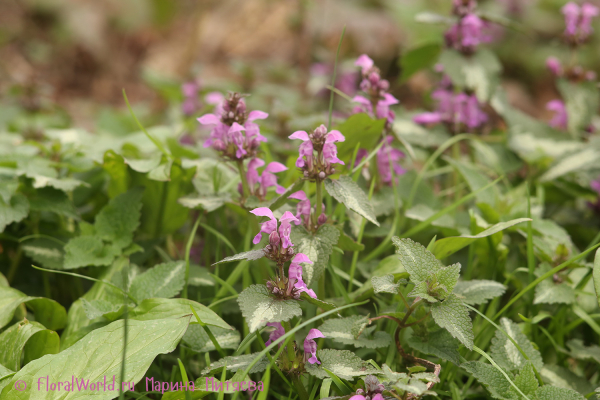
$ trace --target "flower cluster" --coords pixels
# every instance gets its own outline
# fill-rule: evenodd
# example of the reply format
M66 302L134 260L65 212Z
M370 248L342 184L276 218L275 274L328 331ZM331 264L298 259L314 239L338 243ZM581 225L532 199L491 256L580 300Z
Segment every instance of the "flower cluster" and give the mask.
M246 176L249 187L250 194L255 196L260 200L264 200L269 187L276 186L276 193L280 194L285 192L285 188L277 184L277 177L273 174L287 170L287 167L278 162L272 162L267 165L260 175L257 169L265 165L265 162L261 159L255 158L248 162ZM242 195L242 182L238 186L238 190Z
M476 6L476 0L454 0L453 5L453 14L458 17L458 21L447 30L444 36L447 47L455 49L465 54L473 54L481 43L486 43L492 41L492 36L488 31L490 27L489 23L483 20L474 13Z
M551 73L556 77L563 77L569 80L574 82L591 81L595 81L597 77L596 73L591 70L586 70L582 67L577 65L570 68L564 68L561 62L555 57L549 57L546 61L546 66Z
M198 97L200 86L196 81L190 81L182 84L181 89L184 99L182 106L182 111L184 115L189 116L195 113L200 107L200 103Z
M385 386L379 382L379 380L373 375L367 375L364 379L365 386L365 390L361 389L357 390L355 395L348 400L385 400L382 394L385 390Z
M475 94L468 94L463 92L455 93L451 81L446 75L440 83L440 87L432 93L432 98L436 100L438 109L434 112L427 112L416 115L413 120L419 124L427 125L441 123L446 124L453 133L458 133L465 130L472 131L480 127L487 122L488 118L486 114L482 111L480 103Z
M580 6L573 2L569 2L562 8L562 12L565 18L566 27L564 33L566 39L569 44L573 46L576 46L581 44L588 40L593 31L591 25L592 19L600 15L600 11L597 7L590 3L585 3Z
M221 152L224 157L230 160L241 160L255 157L260 142L266 142L266 138L261 135L258 125L252 121L268 118L268 114L262 111L255 110L248 112L242 95L238 93L232 93L216 106L214 114L207 114L197 119L203 125L207 125L212 127L209 139L205 140L204 147L211 147L217 151Z
M388 136L383 139L384 143L382 147L378 151L376 157L377 169L382 183L388 186L392 186L392 173L396 175L403 175L406 171L399 163L400 159L404 158L405 156L403 152L391 146L393 140L393 136ZM364 158L368 156L368 151L365 149L358 149L355 166L359 164Z
M344 165L344 162L337 158L337 149L336 142L343 142L346 138L337 130L328 131L324 125L321 125L309 134L305 131L297 131L288 137L291 139L299 139L303 141L299 148L299 156L295 165L303 170L304 179L322 181L328 176L336 172L333 164L340 164Z
M311 329L306 337L304 341L304 362L307 362L311 364L320 364L320 362L317 358L317 345L314 339L319 338L325 338L322 332L317 329ZM279 321L275 323L267 323L267 325L276 328L269 335L269 340L265 343L267 346L285 334L285 330Z
M360 85L360 89L368 96L354 96L353 101L359 104L353 108L353 113L360 113L364 112L377 119L386 118L386 128L390 128L395 118L395 113L390 108L391 105L398 103L398 100L388 92L390 86L388 81L381 78L379 69L374 64L373 60L363 53L356 61L355 65L361 67L362 79Z
M298 191L291 194L288 198L300 200L301 201L297 204L296 213L296 218L299 220L294 223L297 225L303 224L303 225L308 231L312 231L316 230L311 217L316 211L316 207L312 207L309 199L304 191ZM324 212L325 208L325 204L323 204L322 207L323 212L318 216L317 221L318 226L325 224L327 221L327 217Z

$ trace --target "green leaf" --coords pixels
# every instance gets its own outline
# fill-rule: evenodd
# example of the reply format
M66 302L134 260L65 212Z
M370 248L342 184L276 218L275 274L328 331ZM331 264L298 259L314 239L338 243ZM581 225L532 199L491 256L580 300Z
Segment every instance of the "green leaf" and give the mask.
M245 252L239 253L232 256L227 257L213 264L214 265L227 262L242 260L247 260L251 261L259 259L265 256L264 249L260 249L252 250Z
M203 327L199 325L191 325L188 329L183 338L183 343L191 348L194 352L207 352L217 350ZM212 327L210 329L222 349L237 349L241 339L239 331L227 329Z
M566 343L571 351L571 355L575 358L583 360L594 360L600 364L600 346L597 345L585 346L581 339L573 339Z
M25 319L13 325L0 334L0 348L6 349L0 355L0 364L12 370L17 371L21 368L21 358L24 352L24 364L48 354L55 354L59 352L60 346L60 340L58 335L55 331L48 330L38 322Z
M499 282L488 280L472 280L468 281L461 281L457 283L453 293L465 303L470 305L483 304L487 303L488 300L498 297L504 294L506 287Z
M13 376L16 372L13 371L8 369L1 364L0 365L0 394L3 389L9 382L9 378Z
M337 226L337 229L341 232L338 240L337 245L341 250L348 251L361 251L365 248L364 244L358 243L344 232L341 226Z
M27 174L28 177L33 178L33 187L37 189L42 188L50 187L67 192L71 192L76 188L83 185L87 186L88 184L79 180L68 178L56 179L58 178L49 177L41 175L34 175Z
M400 59L401 76L400 79L403 82L419 71L433 66L437 62L443 46L439 43L428 43L407 51Z
M351 116L341 124L332 128L341 132L345 136L345 141L336 143L338 151L338 157L343 160L349 162L355 148L360 142L360 147L369 150L373 149L379 141L385 125L385 118L376 120L372 119L367 113L358 113Z
M598 303L599 307L600 305L600 249L598 249L595 254L593 269L593 276L594 286Z
M119 320L107 326L94 330L82 341L78 342L68 349L54 355L49 355L29 363L13 377L0 395L3 400L25 400L37 397L33 389L22 392L15 390L14 384L18 379L33 383L36 377L48 377L49 383L71 381L72 376L91 382L103 381L105 376L109 384L112 376L119 377L122 368L123 330L124 321ZM125 382L136 382L143 378L155 357L159 354L165 354L173 351L188 327L190 317L146 321L129 320L125 376ZM108 400L116 397L116 392L109 390L96 392L95 398ZM81 398L81 393L75 390L61 395L62 399L70 399ZM121 382L117 381L114 387L121 386Z
M396 252L404 268L410 275L410 279L416 284L427 281L431 275L438 273L442 268L441 262L430 252L422 245L407 238L400 239L397 237L393 237L392 240L397 249Z
M274 298L269 292L268 288L264 285L252 285L245 289L238 297L237 301L248 326L250 333L264 326L269 322L277 322L288 321L293 317L303 315L298 300L279 300Z
M352 380L358 376L364 376L378 372L371 364L363 360L352 352L347 350L342 350L324 349L318 351L317 356L321 363L320 365L307 363L305 367L308 373L320 379L324 379L330 377L325 370L325 368L340 378L348 380Z
M394 274L389 274L379 277L375 276L371 277L371 282L375 293L390 293L397 294L400 283L394 283Z
M302 292L301 297L301 299L318 307L326 311L332 310L336 308L336 305L317 299L310 297L306 292Z
M88 301L84 298L81 298L82 305L88 319L92 320L103 316L110 321L116 320L124 311L125 304L115 303L105 300L97 299Z
M481 169L474 165L449 158L445 158L448 163L449 163L460 173L467 183L471 191L475 191L489 184L491 181L488 177L481 173ZM476 199L477 203L485 203L495 207L498 197L497 188L493 186L477 194Z
M0 233L5 230L6 226L14 222L18 222L24 219L28 215L29 211L29 203L26 197L19 193L11 196L10 202L6 202L2 199L0 199Z
M460 366L468 372L489 391L492 397L496 399L509 400L517 400L520 398L511 392L512 387L503 375L494 366L478 361L471 361L460 364Z
M519 372L519 374L515 377L514 382L517 387L527 396L531 395L533 396L535 391L539 388L539 383L536 377L534 369L532 363L528 362ZM515 389L511 387L511 392L513 392L516 397L520 398Z
M302 264L303 268L303 272L304 282L309 286L318 280L325 271L329 258L333 250L333 246L337 244L340 234L339 230L331 225L326 224L319 227L314 235L310 233L302 226L296 226L292 227L291 236L292 243L294 243L295 251L307 255L314 264Z
M0 286L0 328L4 326L10 322L17 308L24 303L34 312L37 321L49 329L54 330L62 329L65 325L66 319L66 312L64 307L55 301L47 298L27 296L21 292L13 288Z
M134 309L130 313L129 318L142 321L169 318L178 318L193 314L189 306L192 306L204 324L231 330L234 329L230 326L213 311L204 305L188 299L178 298L174 299L156 298L144 300Z
M597 168L597 161L600 157L600 151L589 147L587 147L579 151L560 159L545 172L539 179L540 182L548 182L556 179L569 173Z
M446 329L438 329L433 331L427 331L424 337L418 336L412 334L406 339L410 347L422 353L432 355L451 362L457 365L460 365L460 355L458 351L460 342L453 337Z
M391 336L387 333L382 331L373 332L376 328L375 326L365 329L363 325L367 322L367 318L359 316L352 316L344 318L334 318L326 320L318 329L328 338L343 344L352 345L359 348L365 347L368 348L377 348L389 346L392 342Z
M574 289L566 282L556 283L551 279L546 279L538 284L535 289L534 304L555 304L559 303L566 304L573 304L576 300L576 294ZM551 270L551 266L546 263L541 263L535 271L535 274L538 278Z
M579 393L571 389L554 387L554 386L545 385L539 388L535 393L537 400L585 400L586 398Z
M285 204L290 195L295 192L300 190L304 184L304 180L299 179L293 184L287 188L285 192L275 199L269 204L268 208L274 211L278 209Z
M169 298L176 296L182 290L185 283L185 262L181 261L176 261L157 265L136 277L133 282L130 289L130 293L132 297L139 301L151 298L156 298L160 297Z
M495 54L490 49L480 49L474 55L466 57L455 50L449 49L442 52L439 62L444 66L444 73L450 76L453 83L457 86L461 88L474 90L480 101L486 102L492 97L499 82L499 74L501 71L501 65Z
M40 238L38 239L29 240L22 245L22 249L27 256L33 260L36 264L40 264L44 267L52 269L63 269L64 255L63 246L52 240L45 238Z
M514 344L500 331L496 331L495 337L492 339L492 343L490 347L490 354L497 364L503 368L510 371L517 371L523 368L527 364L528 360L522 355ZM506 318L500 319L500 326L521 348L535 368L539 371L543 366L543 360L538 350L536 350L525 334L521 331L520 326Z
M435 275L439 284L443 285L446 291L447 295L440 298L445 298L453 292L458 280L460 273L461 265L458 263L452 265L441 268Z
M139 225L141 205L141 200L144 188L136 187L112 199L98 214L95 219L96 234L102 239L112 243L120 250L132 243L133 238L133 234Z
M81 236L71 239L64 247L65 253L63 269L73 269L88 266L106 266L111 264L114 260L116 256L120 254L120 249L112 244L104 243L100 237L94 235L92 236Z
M73 203L65 192L52 188L43 188L35 191L35 194L29 198L30 209L33 211L38 211L53 212L57 214L65 216L69 218L79 219L79 217L73 204Z
M455 295L451 295L441 303L436 303L432 305L432 316L435 322L441 327L446 329L452 336L456 338L469 349L472 350L474 337L472 325L472 322L469 316L468 310L462 302Z
M229 356L212 363L201 372L202 375L213 374L219 372L224 366L229 371L234 371L243 370L251 364L254 359L259 353L254 353L238 356ZM250 370L249 373L263 372L270 363L270 362L266 356L258 361Z
M568 117L568 130L573 136L577 137L590 126L593 117L596 115L599 104L598 88L595 82L584 82L572 83L565 79L557 79L557 87L564 100Z
M194 209L201 208L207 212L211 212L221 207L226 203L231 201L231 195L227 192L225 193L210 195L201 195L193 197L183 197L178 200L179 204L185 207Z
M532 220L528 218L519 218L507 222L503 222L496 224L480 233L476 235L464 235L456 237L450 237L441 239L436 241L431 251L438 259L443 259L476 241L478 239L487 237L523 222Z
M344 204L349 209L357 213L365 218L369 221L378 226L380 226L375 216L372 204L371 204L367 195L349 176L341 176L338 180L334 180L327 178L325 181L325 187L328 193L338 201Z

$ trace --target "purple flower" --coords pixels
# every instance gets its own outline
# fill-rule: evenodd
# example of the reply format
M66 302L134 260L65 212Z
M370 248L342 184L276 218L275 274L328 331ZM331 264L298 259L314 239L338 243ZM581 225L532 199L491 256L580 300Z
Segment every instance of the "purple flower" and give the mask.
M276 329L269 333L269 340L264 345L269 346L272 342L276 340L282 336L286 333L284 328L283 327L280 322L270 322L265 325L270 326L275 328ZM283 345L279 342L279 346Z
M448 29L445 34L445 38L446 44L449 48L453 48L465 54L472 54L481 43L486 43L492 41L492 36L488 33L490 25L475 14L470 13L461 17L459 21Z
M294 199L301 200L297 205L296 212L296 217L299 220L294 223L299 226L302 222L306 226L307 230L311 230L311 214L316 211L311 205L311 203L304 191L297 191L290 195L289 198ZM319 216L318 223L320 226L327 221L327 217L325 213L325 205L323 202L322 207L323 213Z
M355 164L354 162L354 167L358 166L362 161L362 160L368 156L368 154L369 154L367 149L360 148L357 152L356 155Z
M477 4L475 0L453 0L453 14L459 16L463 16L474 12L475 9Z
M254 245L260 243L263 234L271 235L273 232L277 232L277 221L270 209L266 207L262 207L249 211L257 216L265 216L270 218L270 220L263 223L260 231L253 240ZM286 211L279 220L279 227L277 235L279 239L281 247L285 249L293 245L290 238L291 228L290 221L297 221L297 219L290 211Z
M316 364L314 363L320 364L320 362L317 358L316 354L317 350L317 345L314 339L317 338L324 338L325 336L317 329L311 329L305 339L304 344L304 351L305 353L304 357L306 363L307 360L310 364ZM308 357L310 353L311 357Z
M363 75L368 73L370 69L374 66L374 63L372 59L365 54L363 54L355 61L355 65L361 67Z
M560 61L555 57L549 57L546 61L546 67L556 76L561 76L563 72L563 69Z
M362 395L354 395L348 400L364 400L368 399L364 396ZM385 400L382 394L379 393L374 396L375 397L370 397L371 400Z
M350 398L349 400L365 400L369 399L374 400L385 400L382 394L385 390L385 386L379 382L379 380L373 375L368 375L364 378L365 386L365 390L361 389L356 389L356 395Z
M257 169L265 165L265 163L262 159L254 158L248 163L248 169L246 174L251 194L256 196L260 199L264 199L266 195L268 187L275 186L276 188L276 193L280 194L285 192L285 188L277 184L277 177L273 174L287 170L287 167L278 162L271 162L266 166L261 175L259 175Z
M401 151L392 147L391 143L394 137L388 136L384 139L385 143L379 150L377 154L377 166L382 182L387 185L392 185L392 170L397 175L402 175L407 171L399 164L399 160L404 157L404 153Z
M200 104L198 100L198 93L200 88L198 82L192 81L182 84L181 88L184 98L182 105L182 109L183 113L187 116L191 115L197 111L200 107Z
M590 3L585 3L580 6L573 2L568 2L561 10L565 18L565 25L566 25L564 33L569 41L575 44L585 42L594 30L591 26L592 19L600 15L600 11L597 7Z
M266 142L266 139L260 133L258 125L252 121L268 118L268 114L264 112L255 110L247 113L245 102L239 93L233 93L216 106L214 114L207 114L197 119L201 125L207 125L212 127L209 139L205 140L204 147L211 147L220 152L227 158L234 160L254 157L257 148L261 142ZM211 100L216 100L214 93Z
M598 193L599 196L600 194L600 179L596 180L595 180L590 183L591 188Z
M291 263L288 272L288 277L290 282L298 291L298 293L305 292L312 298L318 298L313 290L308 288L302 277L303 269L299 263L303 263L314 264L305 254L301 253L297 253Z
M297 131L288 137L291 139L298 139L303 141L299 149L299 155L296 163L296 167L304 169L304 176L311 179L323 179L334 172L332 164L340 164L344 165L344 162L337 158L337 149L336 142L342 142L346 139L339 131L335 130L328 132L324 125L321 125L309 135L306 131ZM316 150L317 154L313 154Z
M568 126L568 116L567 112L566 107L563 101L559 100L553 100L548 102L546 106L547 109L555 113L552 119L550 120L549 125L555 128L560 129L566 130Z

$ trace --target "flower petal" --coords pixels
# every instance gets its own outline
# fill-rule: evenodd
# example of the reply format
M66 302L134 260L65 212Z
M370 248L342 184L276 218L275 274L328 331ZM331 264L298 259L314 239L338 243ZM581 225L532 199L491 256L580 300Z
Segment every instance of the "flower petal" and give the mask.
M308 256L302 253L297 253L294 258L293 257L292 263L304 263L313 264L313 263L309 258Z
M258 110L252 110L248 115L247 121L253 121L259 119L265 119L267 118L269 114L265 112Z
M290 195L289 198L301 200L307 200L307 196L304 191L300 190L300 191L295 192Z
M310 330L305 340L313 340L316 338L325 338L325 337L320 330L314 328Z
M298 220L290 211L286 211L279 219L280 223L283 223L292 221L296 221Z
M265 169L266 172L276 173L281 172L287 170L287 167L282 164L278 162L272 162L268 164Z
M203 125L217 125L220 121L220 117L214 114L206 114L196 120Z
M257 216L264 216L268 217L272 220L275 220L275 218L272 211L267 207L260 207L249 211L252 213Z
M345 138L342 133L336 130L332 130L327 134L326 139L326 143L340 142L344 142Z
M308 141L309 139L309 137L306 131L297 131L288 137L290 139L299 139L303 141Z

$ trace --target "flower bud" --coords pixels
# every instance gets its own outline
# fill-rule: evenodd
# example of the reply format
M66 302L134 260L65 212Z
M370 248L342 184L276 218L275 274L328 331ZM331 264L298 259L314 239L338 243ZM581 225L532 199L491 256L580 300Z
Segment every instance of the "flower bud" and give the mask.
M389 86L390 86L388 81L386 80L382 80L379 82L379 86L380 90L387 92L389 90Z
M318 224L321 225L325 224L326 223L328 218L327 218L326 214L322 213L318 218Z
M326 178L326 176L325 172L321 171L318 176L319 176L319 177L321 180Z
M269 238L269 243L273 246L278 246L280 243L280 237L277 231L274 231L270 233Z

